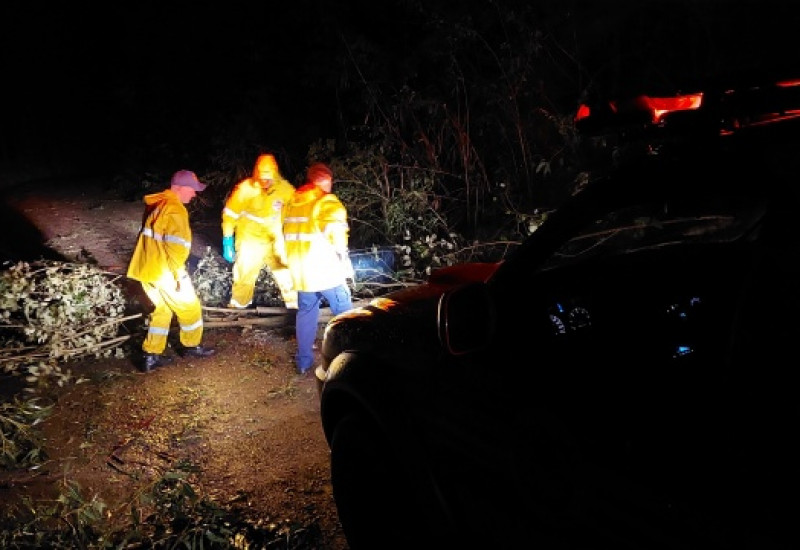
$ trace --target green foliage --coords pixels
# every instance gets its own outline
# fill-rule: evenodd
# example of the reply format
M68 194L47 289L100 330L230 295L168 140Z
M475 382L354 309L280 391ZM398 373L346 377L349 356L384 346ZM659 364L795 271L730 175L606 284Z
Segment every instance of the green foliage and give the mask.
M46 406L40 405L38 399L24 400L15 399L10 402L0 403L0 443L2 450L0 457L0 469L11 469L37 466L46 458L42 445L41 437L35 427L40 422L52 413L52 405Z
M417 215L429 216L425 223L447 226L444 231L421 230L421 235L458 233L472 239L491 240L517 229L516 216L552 207L568 195L576 172L578 139L572 121L575 96L567 102L555 100L540 82L547 75L554 87L563 83L570 70L580 71L562 45L549 41L533 8L522 5L465 5L463 10L447 10L437 2L403 2L404 8L422 29L403 53L403 63L387 73L387 64L373 57L375 50L361 37L353 42L341 63L342 80L351 89L359 89L363 107L348 119L355 122L348 130L345 142L336 144L337 156L349 157L346 165L366 165L361 178L382 200L367 198L385 218L390 237L401 236L407 225L418 222ZM391 198L396 192L400 206Z
M38 503L25 499L22 504L7 510L6 515L0 518L0 547L11 549L32 549L43 548L62 549L85 548L110 548L104 544L101 531L103 515L106 505L98 499L85 500L81 494L80 486L73 482L65 482L62 492L55 501Z
M397 260L396 278L399 284L422 281L435 269L466 261L498 261L510 249L506 246L479 246L474 242L470 245L465 237L453 228L458 224L450 220L459 218L458 201L450 199L440 184L441 180L436 171L403 164L391 164L383 154L384 149L374 143L361 149L351 142L348 154L335 156L335 142L329 141L316 142L309 152L309 162L323 159L330 164L336 177L335 192L346 206L351 228L351 248L368 249L389 244L394 247Z
M232 282L232 276L231 265L218 254L208 247L198 262L197 266L192 274L192 281L200 301L206 306L223 307L227 304L230 297Z
M230 299L232 283L232 265L208 246L205 252L198 262L197 266L192 275L192 280L199 298L204 305L214 307L225 307ZM265 267L260 273L254 288L253 304L264 306L283 306L282 298L278 287L269 270Z
M338 61L338 89L343 97L359 97L360 107L355 102L344 106L339 118L347 126L338 140L321 139L310 146L306 162L325 161L334 169L335 191L348 209L351 221L351 248L394 245L401 260L401 277L424 278L432 269L471 259L498 261L510 249L501 243L517 242L536 230L549 211L570 195L580 179L579 140L573 124L575 97L572 92L566 102L557 88L581 71L566 49L541 28L535 9L522 5L465 5L463 10L446 10L441 3L409 1L399 6L422 30L409 39L402 63L387 65L378 46L362 35L352 37ZM541 83L546 76L554 88L552 92Z
M229 547L234 535L234 531L227 516L226 511L207 500L200 498L188 480L192 470L191 464L179 464L176 469L167 472L146 491L139 494L138 501L131 507L130 526L125 535L125 544L133 542L156 548L170 548L182 546L188 548L201 548L205 545L222 548Z
M245 519L239 510L224 508L198 494L190 482L194 468L189 463L178 463L175 468L164 473L155 483L138 494L127 515L115 521L103 500L96 495L88 499L77 482L64 480L60 494L53 502L34 502L27 500L10 508L0 520L0 547L9 549L136 548L169 549L173 548L200 549L267 548L298 550L319 548L322 533L315 524L305 525L288 520L255 524Z
M393 244L400 261L400 269L397 275L400 279L415 280L423 278L431 269L452 263L454 259L453 252L459 248L460 236L449 230L446 216L437 210L441 203L434 190L436 179L430 171L389 164L377 145L368 145L365 149L351 148L349 155L333 156L334 142L324 141L315 144L309 152L309 162L323 159L330 163L336 177L335 192L347 208L351 229L350 241L351 249L369 249L376 245Z
M29 382L44 382L48 379L54 379L62 386L70 377L69 371L63 371L58 362L89 356L102 357L125 356L120 347L129 337L119 333L125 318L126 302L117 275L102 271L95 265L43 260L35 262L19 262L0 272L0 364L5 372L17 374L27 371Z

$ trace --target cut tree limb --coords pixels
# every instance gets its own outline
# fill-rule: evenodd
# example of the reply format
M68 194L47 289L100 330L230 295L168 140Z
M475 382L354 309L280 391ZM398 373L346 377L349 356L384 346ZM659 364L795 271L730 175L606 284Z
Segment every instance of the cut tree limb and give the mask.
M294 326L295 314L296 310L292 310L282 307L259 306L249 309L226 308L203 306L203 311L209 314L204 322L204 328L216 328L240 326L259 326L275 328ZM328 307L320 309L319 323L323 324L328 322L333 316ZM369 301L357 301L353 303L354 308L366 305Z

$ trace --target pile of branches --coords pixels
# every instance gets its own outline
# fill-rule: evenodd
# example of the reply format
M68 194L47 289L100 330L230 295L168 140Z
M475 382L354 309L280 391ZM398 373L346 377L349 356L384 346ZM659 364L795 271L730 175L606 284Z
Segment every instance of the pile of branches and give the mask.
M230 300L232 283L232 266L210 247L206 247L204 254L199 260L196 267L192 273L192 282L203 306L225 307ZM279 289L269 270L265 268L260 273L254 288L253 305L258 306L282 306L283 304Z
M71 370L61 368L63 363L86 357L106 358L110 357L123 358L129 354L131 346L124 346L132 336L128 321L139 318L138 326L147 323L141 312L129 314L133 309L121 283L121 275L104 271L94 264L40 260L0 265L0 372L15 375L25 375L28 383L41 384L54 379L61 387L71 379ZM231 266L209 247L191 274L198 295L204 306L225 306L230 298L232 279ZM374 280L370 269L356 262L356 281L354 285L354 298L374 296L398 286L407 286L410 282L393 279L390 271L381 271ZM279 290L269 271L265 268L256 281L253 306L283 306ZM374 251L375 259L369 254L359 254L370 260L380 260L379 253Z
M371 249L351 253L356 278L351 287L354 299L374 297L395 289L418 284L419 280L413 279L409 272L398 272L394 270L394 260L387 262L386 253L388 249L379 250L376 246ZM194 287L202 304L210 308L224 308L230 300L232 283L232 266L210 247L206 247L205 251L191 275ZM268 268L263 268L254 286L253 306L280 307L284 305L278 286Z
M6 373L27 375L27 381L33 383L54 378L61 387L70 379L70 372L61 368L60 363L82 357L124 357L125 353L121 346L130 337L121 333L125 322L142 314L126 315L127 305L119 275L103 271L95 265L45 260L30 262L19 262L12 265L4 264L0 273L0 369Z

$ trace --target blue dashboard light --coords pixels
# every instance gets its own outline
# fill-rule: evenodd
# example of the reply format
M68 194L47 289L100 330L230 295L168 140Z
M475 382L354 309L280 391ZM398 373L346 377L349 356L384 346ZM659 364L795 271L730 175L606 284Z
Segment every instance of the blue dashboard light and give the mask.
M556 303L556 307L559 312L563 313L564 311L563 305L560 303Z
M673 357L678 357L685 356L694 352L691 346L682 345L678 345L675 350Z

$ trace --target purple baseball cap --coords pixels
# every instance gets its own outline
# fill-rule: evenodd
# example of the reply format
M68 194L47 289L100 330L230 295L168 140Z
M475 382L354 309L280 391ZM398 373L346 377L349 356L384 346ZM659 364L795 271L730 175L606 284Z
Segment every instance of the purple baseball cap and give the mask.
M200 182L194 172L187 170L182 170L177 172L172 176L171 185L184 186L192 188L198 192L202 191L208 186Z

